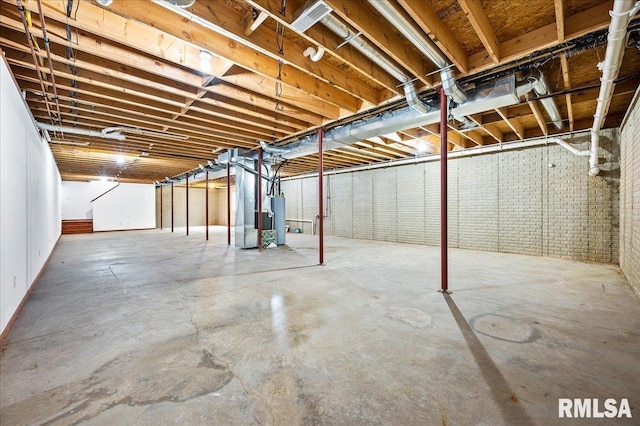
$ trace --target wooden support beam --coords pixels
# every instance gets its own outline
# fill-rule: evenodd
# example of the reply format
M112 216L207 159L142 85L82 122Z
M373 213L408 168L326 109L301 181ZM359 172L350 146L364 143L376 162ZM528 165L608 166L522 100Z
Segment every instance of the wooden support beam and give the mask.
M325 54L344 64L345 67L349 67L361 73L385 88L379 91L379 103L396 94L402 94L402 90L398 86L398 81L376 64L348 44L336 49L344 40L340 39L337 35L323 25L314 25L304 33L297 35L306 40L310 45L319 46L325 49ZM280 13L281 5L281 0L246 0L251 6L268 13L270 17L290 29L290 25L294 18L295 9L286 8L284 16Z
M548 131L544 116L541 108L537 101L528 101L527 103L533 113L540 128L545 136L548 135Z
M563 76L563 80L565 91L571 88L568 59L565 54L560 57L561 61L561 67ZM571 132L573 132L574 128L573 103L572 105L572 95L569 93L565 95L565 99L567 107L567 112L569 123L569 127Z
M488 124L483 124L483 119L481 114L475 114L467 116L480 127L490 136L498 142L503 142L503 135L501 131L495 126Z
M510 119L508 116L506 108L499 108L495 110L505 122L521 140L524 139L524 128L520 122L516 118Z
M147 2L141 2L134 8L127 7L126 16L134 14L138 21L124 17L89 3L83 3L83 7L78 8L76 19L69 22L76 28L103 36L108 39L145 53L201 73L200 49L195 47L192 43L142 23L148 20L149 16L142 13L143 6L154 12L150 16L167 12L163 7ZM279 73L277 61L238 43L230 43L228 39L208 30L206 40L202 40L200 47L213 53L219 59L221 57L252 70L270 79L274 85ZM305 76L285 65L282 74L281 84L305 90L308 95L320 102L328 102L352 112L357 112L363 102L332 85L318 81L310 76ZM43 2L43 13L49 18L65 24L67 19L62 2ZM182 27L174 23L183 21L177 16L172 27L175 31ZM37 12L34 4L26 3L25 7ZM16 5L13 0L3 1ZM96 20L94 16L100 16L101 20ZM146 40L157 40L151 44ZM109 9L116 7L115 2Z
M496 65L500 62L500 46L498 40L492 27L482 7L482 3L476 0L457 0L484 46L489 56Z
M555 22L545 26L500 43L500 64L523 58L536 51L553 46L558 44L556 24ZM584 35L607 27L610 21L609 10L611 6L609 2L604 2L594 7L578 13L565 17L565 34L564 41L568 41ZM497 63L491 58L487 58L486 52L479 52L469 57L470 74L494 67ZM471 3L480 3L475 0L459 0Z
M412 49L408 48L406 41L402 39L388 21L376 18L372 13L371 10L366 7L364 2L347 0L325 0L337 15L359 31L374 44L409 71L414 76L428 86L433 86L433 79L425 76L435 69L433 66L427 67L428 62L419 56L412 53Z
M315 99L311 97L302 89L287 86L283 86L281 96L277 99L289 104L298 106L303 109L334 120L341 116L340 107L330 104L319 102ZM263 76L242 69L243 72L231 72L220 78L226 82L241 87L250 88L254 92L267 97L273 98L274 92L274 81Z
M120 64L148 72L197 87L201 79L198 75L175 66L164 63L148 56L139 54L131 50L108 41L78 32L74 37L73 49L81 52L85 52L98 57L111 60L116 58ZM0 2L0 26L23 33L22 23L14 18L15 6L4 2ZM51 42L66 47L70 42L56 34L64 34L66 30L65 26L48 19L47 26L49 28L48 35ZM33 28L29 31L38 38L42 38L42 32L37 28Z
M451 31L444 23L430 5L425 1L399 0L399 3L410 16L414 18L416 22L423 30L458 69L463 75L468 72L469 64L469 59L468 55Z
M290 40L285 45L287 55L280 55L275 32L264 26L257 28L249 38L244 35L244 17L240 12L222 3L215 8L198 1L188 11L206 22L207 27L181 17L177 14L161 6L151 2L139 2L134 9L126 2L114 2L108 9L114 12L113 20L117 23L116 13L130 18L127 30L130 34L134 31L131 22L139 22L151 26L159 33L172 36L181 41L185 38L190 43L196 45L249 70L273 79L280 77L281 84L302 88L311 96L355 112L360 109L363 99L377 104L377 91L361 80L351 78L342 70L331 64L324 62L313 62L303 56L304 47ZM185 64L199 70L199 63L185 62ZM284 62L280 72L278 58ZM135 49L139 47L130 42Z
M267 19L269 15L266 12L253 9L248 12L244 18L244 35L248 37Z
M554 4L556 21L556 26L557 38L558 42L563 42L565 37L564 14L564 7L563 0L554 0Z

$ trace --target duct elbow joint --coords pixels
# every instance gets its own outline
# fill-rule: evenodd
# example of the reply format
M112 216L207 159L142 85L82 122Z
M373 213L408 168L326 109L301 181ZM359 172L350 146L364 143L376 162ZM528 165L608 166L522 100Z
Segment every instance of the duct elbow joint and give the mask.
M459 105L465 103L468 99L466 94L458 85L452 72L450 68L448 68L441 71L441 76L442 86L444 91L446 95L450 97Z
M424 114L429 113L429 109L419 98L415 86L410 82L405 82L403 86L404 87L405 97L408 105L412 108Z

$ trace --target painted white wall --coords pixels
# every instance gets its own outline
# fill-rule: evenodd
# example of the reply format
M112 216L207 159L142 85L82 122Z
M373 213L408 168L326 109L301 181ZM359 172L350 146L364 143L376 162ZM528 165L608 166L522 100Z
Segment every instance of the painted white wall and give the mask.
M91 201L95 198L117 185L117 183L111 182L105 182L97 181L85 182L63 181L61 189L62 195L62 220L81 219L93 219L92 205Z
M156 227L155 205L155 185L151 184L132 184L122 183L93 202L93 227L94 231L104 231L138 229L147 229Z
M48 144L40 138L29 112L3 58L0 62L0 249L0 325L2 333L22 300L44 266L61 233L60 174Z

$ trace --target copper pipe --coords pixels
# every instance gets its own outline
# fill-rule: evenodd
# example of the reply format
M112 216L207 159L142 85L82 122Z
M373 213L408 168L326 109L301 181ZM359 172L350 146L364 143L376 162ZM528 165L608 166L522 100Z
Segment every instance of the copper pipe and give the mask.
M209 183L208 185L209 180L209 176L208 169L205 173L205 230L206 230L205 234L206 236L205 238L208 242L209 238Z
M38 61L36 55L31 34L26 19L24 11L25 9L23 5L21 0L17 0L16 5L21 17L25 32L31 52L34 63L40 84L40 85L45 102L45 104L49 117L52 123L53 121L51 109L49 103L48 94L46 90L42 76L42 72Z
M189 177L190 176L186 175L186 236L190 235L189 234Z
M229 246L231 242L231 208L230 175L230 165L228 162L226 166L227 175L226 179L227 185L227 242Z
M440 168L441 174L440 178L441 194L441 250L441 291L448 292L448 232L447 201L447 157L448 151L447 134L448 130L447 123L447 97L443 88L440 88L440 131L441 145Z
M257 219L258 229L258 234L257 241L259 250L262 250L262 229L263 225L262 220L262 148L258 148L258 173L257 178L258 186L257 190L258 204L258 215Z
M319 265L323 265L324 261L324 244L323 221L323 129L319 127L318 132L318 179L319 177L318 186L319 201L318 203L319 207L318 222L319 248Z
M52 84L58 117L58 121L62 126L62 120L57 90L51 53L50 48L50 42L48 37L46 28L44 15L42 11L41 0L37 0L38 6L38 12L40 17L41 23L41 28L43 35L43 39L47 54L48 61L49 65Z

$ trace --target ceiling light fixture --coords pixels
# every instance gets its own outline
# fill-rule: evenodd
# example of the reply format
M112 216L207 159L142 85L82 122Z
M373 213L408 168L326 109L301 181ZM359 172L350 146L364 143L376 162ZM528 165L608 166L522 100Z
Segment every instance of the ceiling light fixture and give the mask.
M211 68L211 60L213 55L209 52L205 50L200 50L199 56L200 58L200 67L202 71L209 71Z
M428 145L425 141L421 140L419 140L416 145L415 148L416 154L419 155L425 154L429 152L430 150Z
M122 156L116 156L116 160L115 158L116 164L121 165L125 163L125 158Z
M96 0L98 4L99 4L105 7L109 7L112 4L113 0Z

